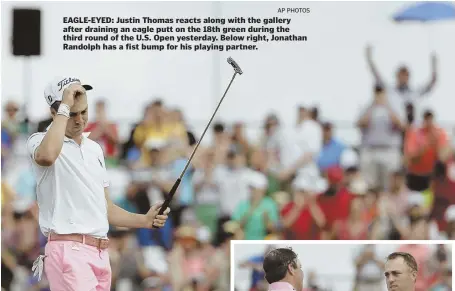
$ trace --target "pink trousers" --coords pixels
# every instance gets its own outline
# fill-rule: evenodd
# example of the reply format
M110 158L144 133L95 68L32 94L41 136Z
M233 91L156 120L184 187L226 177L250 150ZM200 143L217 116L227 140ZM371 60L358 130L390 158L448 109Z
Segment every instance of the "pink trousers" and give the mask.
M49 282L51 291L110 291L111 285L111 270L108 250L99 250L95 247L89 246L81 243L69 241L49 241L45 247L44 272Z

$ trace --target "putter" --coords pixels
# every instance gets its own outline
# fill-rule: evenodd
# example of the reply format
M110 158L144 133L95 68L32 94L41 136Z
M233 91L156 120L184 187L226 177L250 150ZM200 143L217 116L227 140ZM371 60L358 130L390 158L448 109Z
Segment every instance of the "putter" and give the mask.
M234 69L234 73L231 80L224 93L216 108L204 130L193 151L183 170L171 189L169 193L159 211L158 215L162 215L169 206L178 187L196 152L200 144L215 116L229 89L235 78L237 74L242 75L243 72L237 63L230 56L227 61ZM152 228L157 228L154 224Z

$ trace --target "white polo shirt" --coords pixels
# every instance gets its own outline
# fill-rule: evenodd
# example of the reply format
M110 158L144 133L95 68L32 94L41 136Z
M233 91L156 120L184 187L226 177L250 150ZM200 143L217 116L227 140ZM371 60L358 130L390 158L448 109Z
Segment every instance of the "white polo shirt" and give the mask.
M104 192L104 188L109 186L103 152L99 144L84 135L80 146L73 140L65 137L61 153L53 165L49 167L39 166L33 158L36 150L43 140L45 133L34 133L27 141L27 148L37 183L36 189L39 208L39 222L41 230L46 237L49 232L61 234L67 234L74 233L91 235L97 237L106 237L109 227L107 215L107 204Z

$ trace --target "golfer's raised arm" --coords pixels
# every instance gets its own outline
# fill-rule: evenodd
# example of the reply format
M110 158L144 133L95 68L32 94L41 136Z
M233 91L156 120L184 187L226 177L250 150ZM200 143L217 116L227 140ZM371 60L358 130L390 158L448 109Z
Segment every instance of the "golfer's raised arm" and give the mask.
M52 124L39 145L34 149L34 153L32 152L33 158L39 166L51 166L57 159L62 149L67 124L69 117L70 109L74 103L74 96L78 93L84 93L85 89L79 84L73 84L64 90L63 99L57 112L52 109L52 113L55 117Z

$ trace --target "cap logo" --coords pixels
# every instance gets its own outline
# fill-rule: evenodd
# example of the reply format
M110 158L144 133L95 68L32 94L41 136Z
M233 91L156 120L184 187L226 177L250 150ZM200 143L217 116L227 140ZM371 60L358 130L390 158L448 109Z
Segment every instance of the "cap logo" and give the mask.
M58 88L59 86L59 91L61 91L63 87L71 83L78 82L80 83L80 80L76 78L66 78L62 80L57 83Z
M51 95L48 95L47 98L50 103L52 103L53 99Z

